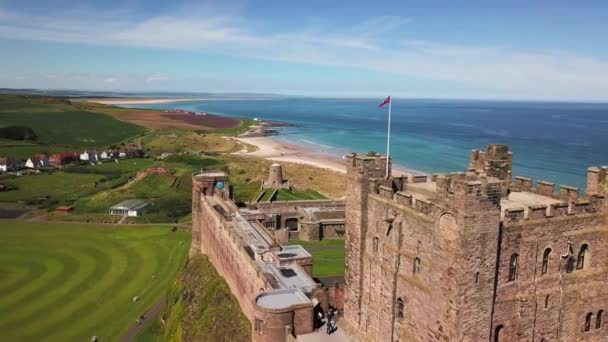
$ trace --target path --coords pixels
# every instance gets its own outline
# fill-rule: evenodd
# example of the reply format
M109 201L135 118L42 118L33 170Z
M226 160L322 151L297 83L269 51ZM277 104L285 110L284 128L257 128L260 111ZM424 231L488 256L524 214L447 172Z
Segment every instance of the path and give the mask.
M149 324L151 320L158 319L159 314L165 309L166 304L166 300L165 296L163 296L153 304L144 314L144 319L141 324L136 323L137 317L133 317L133 324L129 327L120 340L122 342L130 342Z
M319 332L314 332L310 334L302 335L298 336L297 339L298 342L349 342L353 340L342 332L339 327L337 331L328 336L325 331L325 327L322 327Z

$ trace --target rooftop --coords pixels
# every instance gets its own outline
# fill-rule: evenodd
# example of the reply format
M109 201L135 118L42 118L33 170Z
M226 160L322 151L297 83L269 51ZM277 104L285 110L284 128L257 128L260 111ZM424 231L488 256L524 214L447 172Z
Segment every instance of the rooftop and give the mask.
M297 264L292 264L285 266L281 266L277 263L267 262L259 260L257 262L260 269L266 276L273 285L274 290L293 289L300 289L306 292L311 292L316 286L316 284L312 278Z
M301 304L305 304L310 302L306 295L299 289L288 289L282 290L269 292L260 294L256 299L256 303L261 307L269 309L278 309L287 308L294 305Z
M148 202L142 200L136 199L130 199L132 200L127 200L119 203L111 207L110 208L110 209L119 210L136 210L144 207L148 205Z
M518 208L528 210L528 207L533 206L545 205L548 206L552 204L558 203L562 203L563 201L558 199L529 192L522 191L520 192L516 191L512 191L507 198L501 199L501 218L505 218L504 217L505 210L510 209L516 209Z
M283 246L281 251L275 252L276 256L280 259L301 258L312 258L311 254L304 248L300 245L289 245L287 246Z

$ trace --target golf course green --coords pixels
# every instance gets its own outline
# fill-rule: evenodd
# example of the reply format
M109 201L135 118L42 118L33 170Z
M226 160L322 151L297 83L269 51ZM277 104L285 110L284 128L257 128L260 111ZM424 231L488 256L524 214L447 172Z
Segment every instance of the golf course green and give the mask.
M189 247L190 233L186 230L171 231L170 226L102 225L79 223L70 223L0 220L0 313L1 341L90 341L92 336L97 336L100 342L118 340L123 332L149 307L163 296L183 264Z

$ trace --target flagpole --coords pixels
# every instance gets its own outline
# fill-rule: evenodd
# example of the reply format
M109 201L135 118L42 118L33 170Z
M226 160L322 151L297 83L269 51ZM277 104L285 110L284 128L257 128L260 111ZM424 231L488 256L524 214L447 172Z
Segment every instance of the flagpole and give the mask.
M388 114L388 122L387 143L387 151L386 172L386 177L388 180L389 176L389 171L390 151L390 143L391 123L391 111L392 99L389 99Z

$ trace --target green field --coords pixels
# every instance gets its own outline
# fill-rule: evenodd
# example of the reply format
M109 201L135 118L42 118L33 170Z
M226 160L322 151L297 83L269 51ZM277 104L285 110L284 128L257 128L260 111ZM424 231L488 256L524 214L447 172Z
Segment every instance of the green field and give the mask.
M189 245L189 231L170 232L169 227L155 226L117 226L0 220L0 313L1 341L90 341L92 335L98 336L101 341L116 341L134 320L166 292L184 261ZM138 296L140 301L132 302L133 296Z
M8 146L5 140L0 148L0 155L7 155L20 158L26 158L35 153L47 153L67 149L104 148L109 145L119 143L128 138L142 134L145 129L136 125L118 120L108 115L96 112L83 110L62 99L5 95L0 95L0 127L11 126L24 126L32 129L39 138L30 142L36 145L22 145L17 140L13 146Z
M326 239L321 241L312 241L290 240L290 244L297 244L301 245L311 253L313 257L313 276L335 276L344 275L345 259L345 241L340 239Z

